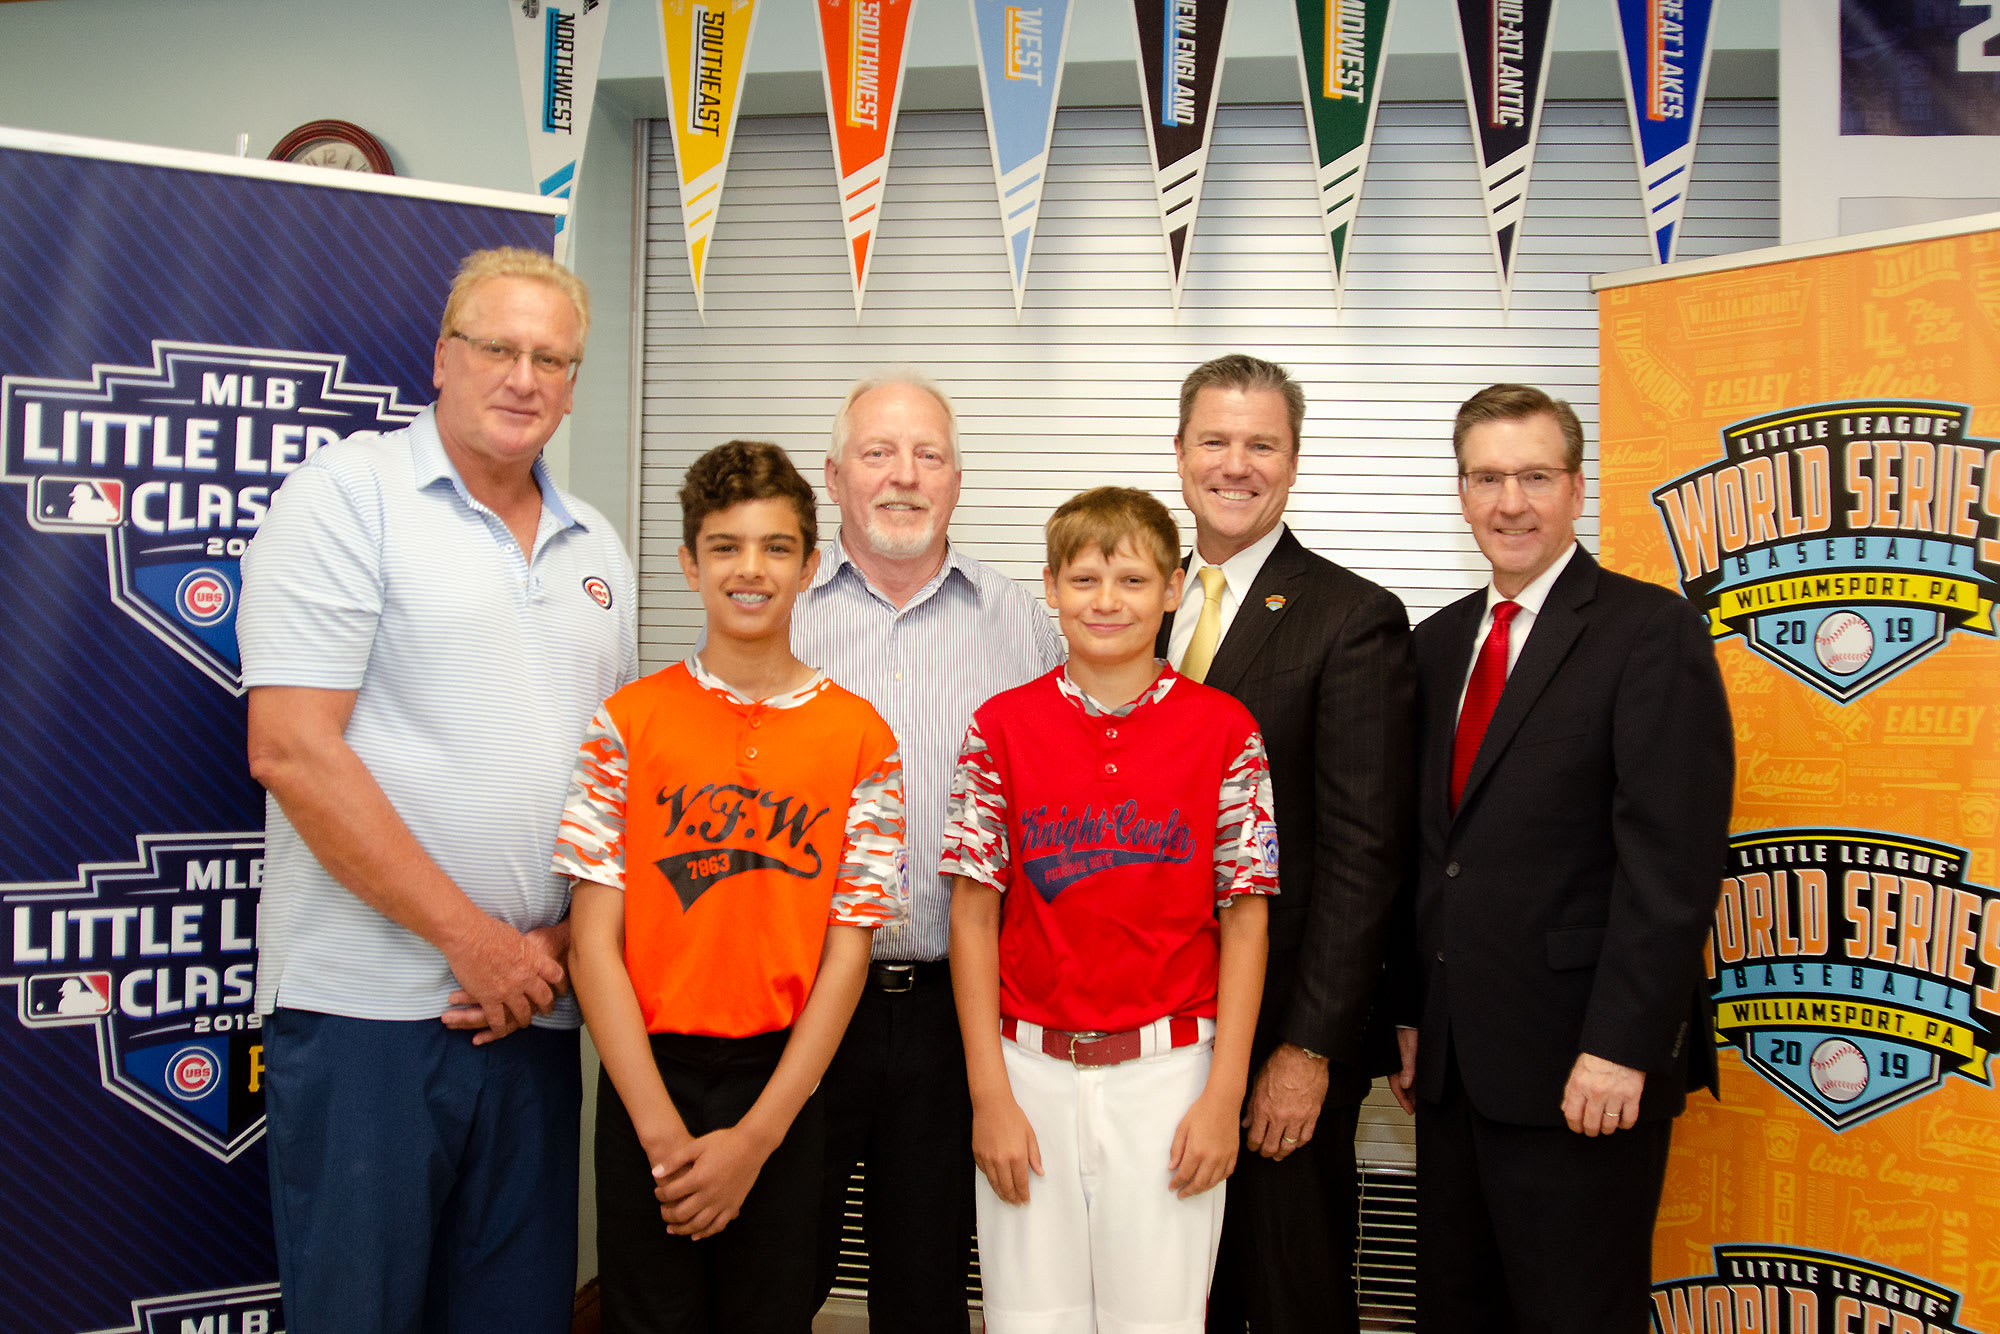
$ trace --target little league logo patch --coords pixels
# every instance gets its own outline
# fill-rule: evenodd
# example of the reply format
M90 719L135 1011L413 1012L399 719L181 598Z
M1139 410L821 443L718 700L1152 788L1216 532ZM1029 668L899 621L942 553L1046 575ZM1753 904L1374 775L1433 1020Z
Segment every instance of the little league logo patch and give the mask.
M1678 562L1683 593L1707 616L1716 639L1740 634L1752 650L1837 701L1851 701L1929 655L1959 631L1995 636L1994 601L2000 594L2000 442L1968 436L1969 407L1945 402L1873 399L1794 407L1737 423L1722 430L1723 457L1661 487L1652 494Z
M0 885L6 947L0 985L15 987L17 1022L31 1030L87 1025L95 1030L102 1088L226 1163L263 1134L261 1017L251 1009L255 978L255 920L264 866L261 834L140 836L134 861L82 864L74 881Z
M281 1334L285 1327L278 1283L271 1283L143 1299L131 1301L132 1323L88 1334Z
M1716 1008L1714 1042L1739 1049L1749 1067L1837 1132L1927 1095L1953 1075L1990 1088L1989 1060L2000 1033L2000 893L1964 881L1966 850L1898 833L1842 828L1791 828L1744 832L1731 840L1731 872L1724 880L1705 957Z
M10 375L0 380L0 482L22 486L30 526L58 540L96 538L106 544L111 602L227 690L242 693L234 620L240 591L239 558L261 523L275 489L317 449L355 432L400 428L419 414L391 389L346 383L342 356L154 340L152 366L93 365L86 380Z
M1959 1321L1962 1294L1938 1282L1858 1257L1782 1244L1718 1244L1712 1248L1714 1273L1654 1283L1650 1292L1652 1334L1842 1334L1847 1331L1875 1331L1879 1334L1980 1334Z

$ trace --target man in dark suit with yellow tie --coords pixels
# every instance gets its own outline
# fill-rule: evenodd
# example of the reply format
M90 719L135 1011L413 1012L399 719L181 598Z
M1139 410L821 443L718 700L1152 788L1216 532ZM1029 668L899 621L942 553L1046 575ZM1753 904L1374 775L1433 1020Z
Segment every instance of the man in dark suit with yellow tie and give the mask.
M1184 674L1234 695L1252 711L1266 742L1275 793L1281 889L1270 911L1270 951L1244 1118L1244 1149L1228 1187L1225 1226L1209 1310L1208 1330L1280 1334L1354 1331L1358 1324L1353 1279L1357 1194L1353 1144L1360 1104L1375 1074L1393 1067L1367 1051L1363 1033L1382 958L1385 926L1411 844L1413 687L1406 611L1393 593L1305 549L1281 521L1298 462L1305 397L1282 367L1234 354L1199 366L1183 383L1175 448L1184 497L1196 520L1196 541L1180 610L1162 630L1158 651Z
M1673 1122L1691 1088L1715 1085L1715 1057L1700 956L1725 868L1734 765L1730 718L1711 640L1701 616L1668 590L1602 569L1574 540L1584 503L1583 432L1572 409L1536 388L1498 384L1463 404L1453 427L1462 510L1492 571L1490 585L1429 617L1415 633L1420 696L1419 850L1394 1003L1407 1022L1399 1097L1418 1117L1418 1330L1431 1334L1521 1330L1568 1334L1637 1334L1646 1329L1651 1242Z

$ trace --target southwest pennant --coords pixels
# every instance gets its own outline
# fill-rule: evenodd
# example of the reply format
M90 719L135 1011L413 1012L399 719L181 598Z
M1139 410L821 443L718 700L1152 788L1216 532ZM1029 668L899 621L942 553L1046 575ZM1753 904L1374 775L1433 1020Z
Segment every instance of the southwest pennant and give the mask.
M1069 0L970 0L984 105L1009 262L1016 313L1020 315L1057 106L1071 10Z
M845 239L849 255L856 314L858 319L872 259L872 244L879 220L904 68L905 37L915 0L817 0L815 7L821 39L821 58Z
M1344 291L1346 246L1358 211L1368 154L1381 101L1379 95L1385 39L1395 0L1296 0L1302 77L1307 109L1307 124L1317 170L1317 182L1338 300Z
M1647 219L1658 263L1672 262L1677 245L1703 102L1712 30L1713 0L1614 0L1626 79L1626 95Z
M1170 267L1173 306L1179 309L1186 262L1198 210L1215 113L1228 9L1227 0L1133 0L1137 31L1139 72L1157 195Z
M583 153L608 19L609 0L505 0L510 9L526 122L530 163L537 191L544 196L570 200ZM557 217L553 256L564 260L570 235L567 215Z
M705 323L705 270L721 202L725 175L741 100L741 91L756 14L755 0L660 0L665 78L686 245L698 311Z
M1555 0L1456 0L1460 30L1461 65L1466 82L1473 140L1479 162L1482 195L1499 276L1502 309L1510 303L1514 258L1524 213L1544 96Z

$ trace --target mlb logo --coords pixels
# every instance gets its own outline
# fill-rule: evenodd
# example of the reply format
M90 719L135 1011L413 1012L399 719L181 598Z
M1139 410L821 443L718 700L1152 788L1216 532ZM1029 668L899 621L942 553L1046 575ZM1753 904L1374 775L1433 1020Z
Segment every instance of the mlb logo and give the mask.
M42 974L27 978L21 989L22 1023L32 1027L50 1026L89 1021L109 1015L112 1003L112 976L109 972L92 971L60 974Z
M76 476L45 475L36 479L34 506L32 514L34 528L44 531L77 532L116 530L124 518L125 483L117 480Z

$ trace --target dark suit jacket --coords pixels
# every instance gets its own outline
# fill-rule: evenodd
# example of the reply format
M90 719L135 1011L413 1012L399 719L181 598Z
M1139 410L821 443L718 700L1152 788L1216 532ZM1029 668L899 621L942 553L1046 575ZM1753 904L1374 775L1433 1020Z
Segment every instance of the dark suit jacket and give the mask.
M1412 831L1414 688L1407 613L1393 593L1305 549L1286 529L1255 579L1213 660L1205 681L1244 702L1260 727L1270 757L1278 831L1280 892L1270 908L1270 954L1257 1045L1258 1060L1280 1041L1292 1042L1338 1062L1328 1097L1358 1101L1384 1064L1363 1045L1364 1024L1380 973L1387 920L1405 871ZM1170 625L1162 625L1157 652L1166 657Z
M1701 956L1725 868L1734 761L1728 706L1708 629L1689 603L1661 588L1607 571L1580 548L1555 582L1510 674L1454 817L1447 793L1457 710L1485 603L1484 589L1425 620L1414 635L1421 698L1420 843L1399 1003L1421 1018L1416 1092L1434 1102L1443 1094L1449 1052L1474 1107L1491 1120L1559 1126L1563 1090L1577 1054L1584 1051L1647 1072L1641 1119L1678 1115L1688 1088L1715 1084L1715 1059Z

